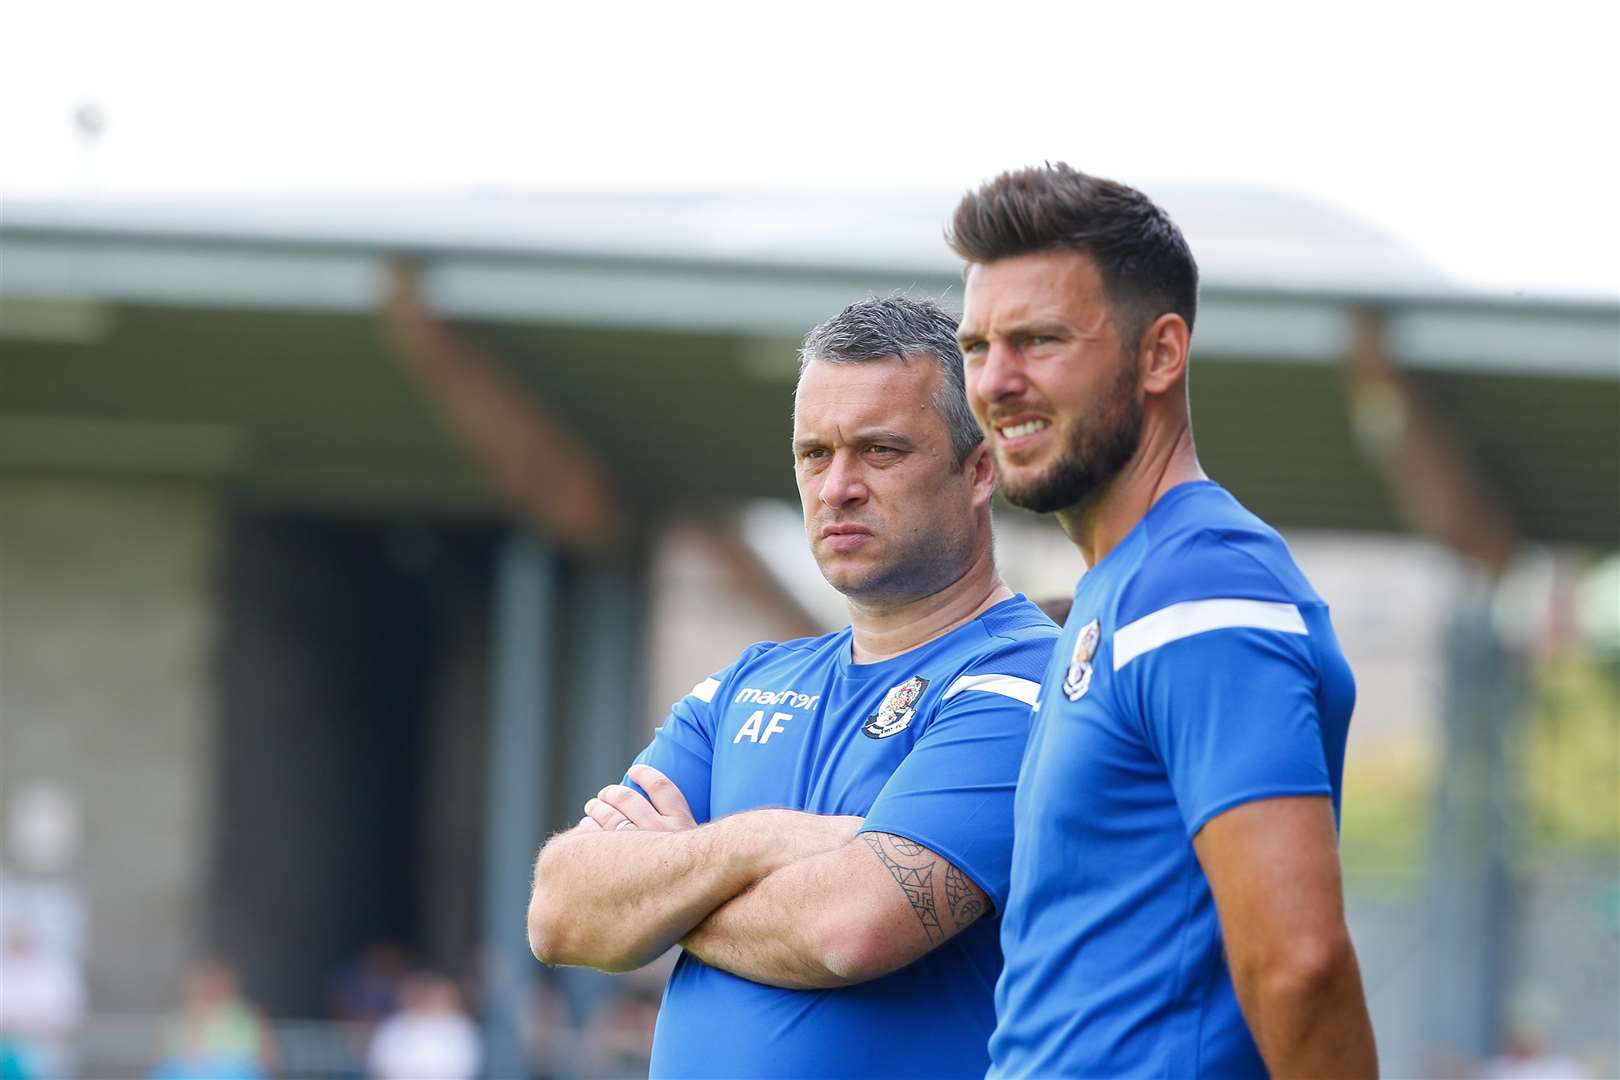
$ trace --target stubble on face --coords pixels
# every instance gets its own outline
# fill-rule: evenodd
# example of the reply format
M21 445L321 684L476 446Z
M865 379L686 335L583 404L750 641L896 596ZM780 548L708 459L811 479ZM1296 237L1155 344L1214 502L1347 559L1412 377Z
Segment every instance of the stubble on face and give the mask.
M904 603L930 595L958 579L971 561L975 534L971 526L970 489L959 486L966 473L941 459L932 468L916 460L887 483L877 482L875 496L859 507L834 509L807 501L806 528L812 553L825 580L848 600L871 604ZM858 556L851 557L830 550L817 538L823 525L854 521L872 530L873 536Z
M959 579L971 560L972 537L954 521L941 520L942 515L924 510L925 519L914 522L889 521L879 557L859 567L841 566L836 560L817 557L824 577L847 599L870 604L905 603L931 595Z
M1063 443L1054 460L1038 472L1022 474L1003 467L998 488L1011 504L1037 513L1046 514L1081 506L1095 500L1114 480L1140 448L1144 412L1136 394L1136 371L1130 355L1121 353L1116 376L1104 394L1084 416L1071 417L1063 423Z
M831 505L822 501L817 481L801 479L801 498L810 550L827 582L849 600L877 606L906 603L935 593L960 578L972 561L977 535L973 522L971 480L954 459L948 428L935 406L939 373L930 360L887 360L856 364L815 363L801 382L795 405L795 431L806 425L832 442L831 433L892 430L908 437L906 460L863 473L866 496L856 502ZM854 553L841 553L828 547L821 535L825 526L855 523L871 531L871 538ZM859 445L841 450L859 452Z

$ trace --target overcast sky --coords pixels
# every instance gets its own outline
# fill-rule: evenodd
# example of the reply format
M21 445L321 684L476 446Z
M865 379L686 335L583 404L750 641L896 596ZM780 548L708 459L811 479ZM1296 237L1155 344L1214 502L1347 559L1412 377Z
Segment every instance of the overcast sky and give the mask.
M1005 167L1055 158L1141 186L1215 184L1276 188L1318 198L1384 229L1457 280L1491 288L1620 296L1618 4L1264 3L834 3L439 3L85 3L68 0L3 0L4 63L0 63L0 191L12 194L218 194L394 188L713 187L963 188ZM80 103L95 103L107 124L89 151L71 120Z

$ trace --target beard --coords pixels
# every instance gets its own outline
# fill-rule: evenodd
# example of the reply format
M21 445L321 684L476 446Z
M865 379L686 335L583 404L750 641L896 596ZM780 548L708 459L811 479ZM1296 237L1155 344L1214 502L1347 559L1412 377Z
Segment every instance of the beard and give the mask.
M1114 480L1140 447L1143 422L1143 410L1135 395L1135 365L1121 360L1120 373L1105 399L1087 416L1069 423L1066 442L1056 460L1038 474L1019 481L1003 474L999 489L1002 495L1015 506L1045 515L1092 501Z

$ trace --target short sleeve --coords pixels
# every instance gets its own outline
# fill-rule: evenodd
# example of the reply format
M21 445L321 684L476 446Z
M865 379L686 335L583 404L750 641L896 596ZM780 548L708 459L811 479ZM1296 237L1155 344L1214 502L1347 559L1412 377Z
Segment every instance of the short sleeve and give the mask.
M650 765L669 777L685 797L695 820L702 824L710 819L710 804L714 722L712 699L726 676L724 670L699 683L675 704L647 747L638 754L633 763ZM626 776L622 782L641 792L641 788Z
M953 864L982 888L998 911L1005 906L1009 885L1012 848L1014 791L1031 725L1031 708L1039 688L1034 680L1006 675L966 675L956 682L926 731L882 789L866 817L861 832L888 832L920 843Z
M1182 636L1131 658L1116 675L1116 689L1124 695L1163 765L1189 836L1193 836L1212 818L1243 803L1270 798L1332 794L1318 706L1318 677L1302 620L1294 633L1271 626L1236 626Z

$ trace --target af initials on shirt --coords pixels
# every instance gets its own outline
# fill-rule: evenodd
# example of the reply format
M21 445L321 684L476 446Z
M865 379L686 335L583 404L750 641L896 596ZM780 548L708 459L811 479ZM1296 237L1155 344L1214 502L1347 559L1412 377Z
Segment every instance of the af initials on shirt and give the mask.
M772 734L785 732L782 722L794 719L794 714L789 712L772 712L768 723L765 722L765 711L756 709L747 719L732 740L733 745L742 742L745 737L752 743L759 744L768 743Z

